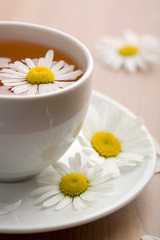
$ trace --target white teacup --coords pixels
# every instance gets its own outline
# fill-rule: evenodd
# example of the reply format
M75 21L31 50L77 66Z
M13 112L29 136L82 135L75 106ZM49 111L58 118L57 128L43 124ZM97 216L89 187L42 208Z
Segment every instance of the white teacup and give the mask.
M93 69L93 60L88 50L84 45L74 38L64 33L54 29L43 26L25 23L15 22L0 22L0 39L15 39L29 41L40 44L52 46L71 56L82 70L83 74L81 78L73 84L59 91L46 94L33 96L15 95L0 95L0 181L2 182L22 180L33 176L37 174L52 163L60 158L71 145L78 134L85 117L91 93L91 76Z

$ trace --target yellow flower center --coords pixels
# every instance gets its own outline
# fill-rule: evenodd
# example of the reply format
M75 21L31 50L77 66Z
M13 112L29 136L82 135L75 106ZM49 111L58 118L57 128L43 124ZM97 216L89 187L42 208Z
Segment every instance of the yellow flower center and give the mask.
M136 54L138 52L138 48L133 46L126 46L120 49L119 50L119 54L126 56L128 56Z
M71 197L79 196L81 194L85 191L86 191L89 185L87 178L84 175L76 173L72 173L67 175L62 178L60 184L60 188L61 192L62 192L66 195L70 196Z
M29 71L26 76L26 80L31 84L40 84L53 83L55 81L55 77L52 71L46 67L40 66L39 67L35 67L29 70Z
M119 154L121 150L121 146L119 140L112 135L112 134L105 132L98 132L94 134L91 141L93 147L99 154L99 155L108 158L106 157L110 157L118 155L118 152Z

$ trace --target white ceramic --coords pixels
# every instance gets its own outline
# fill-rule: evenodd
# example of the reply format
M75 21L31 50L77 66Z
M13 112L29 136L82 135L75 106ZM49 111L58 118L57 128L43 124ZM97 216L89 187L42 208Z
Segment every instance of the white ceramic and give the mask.
M0 181L14 181L24 179L33 176L61 157L70 146L74 140L83 122L87 109L91 93L91 76L93 68L93 60L87 48L80 42L74 38L64 33L54 29L43 26L25 23L15 22L0 22L0 39L17 39L52 46L70 56L84 73L80 79L72 85L66 88L56 92L37 96L4 95L0 95Z
M120 177L114 180L115 187L115 191L112 195L98 199L88 207L77 211L73 209L72 205L61 211L55 211L53 207L46 209L41 208L41 206L34 205L34 199L29 194L39 186L34 178L28 180L23 182L8 184L10 183L0 184L0 202L12 203L22 199L22 202L19 208L9 214L0 216L0 233L31 233L51 231L73 227L96 220L116 211L124 206L134 199L146 186L152 177L153 176L156 162L156 154L152 139L147 129L144 126L146 133L146 138L150 139L152 146L150 155L145 157L144 161L135 167L133 167L128 171L122 171ZM102 102L116 106L118 109L122 109L128 115L134 116L131 112L113 100L103 95L96 92L93 92L91 99L92 102L98 111L98 109ZM79 151L82 155L82 160L87 157L82 154L80 145L76 139L71 148L62 157L61 161L65 162L69 156L74 156L75 152ZM48 172L48 169L44 170Z

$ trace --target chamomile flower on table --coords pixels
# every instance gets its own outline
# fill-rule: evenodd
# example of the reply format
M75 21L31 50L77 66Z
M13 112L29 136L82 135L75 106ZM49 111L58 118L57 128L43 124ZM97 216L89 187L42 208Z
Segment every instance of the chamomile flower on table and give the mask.
M92 170L88 168L86 164L82 165L80 153L76 153L74 158L71 157L68 159L69 165L61 162L56 162L54 165L54 171L44 173L40 174L37 180L42 186L31 193L32 196L37 196L37 199L35 200L35 204L41 204L45 208L55 206L54 210L61 210L68 206L72 204L74 209L77 210L89 206L91 202L95 201L96 198L103 196L109 195L113 192L114 188L114 184L107 181L112 178L112 174L108 173L103 176L96 169Z
M15 61L14 63L10 63L7 68L3 68L0 72L0 79L3 84L9 88L16 94L20 94L24 93L28 95L41 94L50 92L64 88L73 83L76 78L82 74L82 70L78 70L74 71L74 65L68 65L65 61L61 60L57 62L58 61L53 61L54 55L54 50L49 50L46 54L44 58L34 59L27 58L21 61Z
M106 66L107 66L113 70L119 70L122 66L127 72L132 73L136 72L137 70L146 71L149 67L148 63L156 63L160 61L159 54L160 44L159 39L154 36L145 34L145 35L140 36L130 30L126 30L123 34L123 37L121 38L112 37L105 35L100 38L100 40L95 47L95 56Z
M143 124L141 118L137 117L134 118L125 114L125 112L119 109L112 105L103 103L100 107L99 113L93 105L91 104L80 135L78 138L83 150L88 156L90 166L93 167L101 166L101 173L109 172L113 172L115 178L120 176L120 169L123 167L132 167L143 161L145 155L149 153L149 150L151 146L150 142L146 136L146 133L143 128Z

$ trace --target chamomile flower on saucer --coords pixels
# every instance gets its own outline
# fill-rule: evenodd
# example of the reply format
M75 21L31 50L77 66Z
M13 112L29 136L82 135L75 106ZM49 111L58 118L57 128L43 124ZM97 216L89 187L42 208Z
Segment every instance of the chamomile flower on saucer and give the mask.
M93 105L91 105L87 114L81 133L79 137L79 141L84 151L89 157L89 163L91 167L101 166L101 170L103 173L108 172L113 172L115 178L120 176L120 168L125 166L129 167L134 166L142 161L143 161L145 155L148 154L149 149L151 146L150 141L146 138L146 133L143 128L142 120L138 117L134 118L128 115L123 111L110 104L102 104L98 114L98 112Z
M139 36L131 31L130 30L126 30L125 32L124 30L123 38L115 38L107 36L102 36L102 37L99 42L95 48L95 55L104 65L109 67L114 70L119 70L122 66L127 72L131 73L135 72L137 70L146 71L148 68L148 63L155 63L159 61L159 55L158 57L160 44L158 38L155 37L150 35L145 35Z
M53 61L54 55L54 50L49 50L46 54L44 58L34 59L27 58L21 61L17 61L9 64L8 68L3 68L0 72L0 79L3 84L11 89L14 93L19 94L24 93L30 95L47 93L64 88L73 83L76 78L82 74L81 70L74 71L74 65L68 65L65 61L61 60L57 62L58 61Z
M68 160L69 166L61 162L56 162L54 165L54 172L47 172L43 173L38 177L37 181L41 184L43 184L43 186L35 190L30 195L39 197L35 200L36 205L41 203L43 207L48 207L55 206L55 210L59 210L63 209L72 203L74 209L76 210L87 207L89 204L97 198L103 195L111 194L114 188L113 183L108 183L108 180L112 178L112 174L108 173L102 177L98 171L98 169L91 170L86 164L82 165L81 161L81 157L79 153L76 153L74 158L70 157Z

